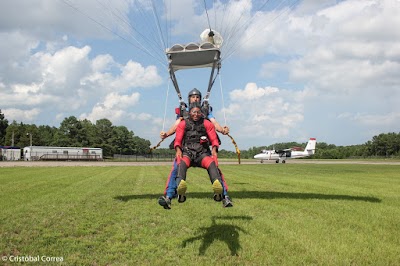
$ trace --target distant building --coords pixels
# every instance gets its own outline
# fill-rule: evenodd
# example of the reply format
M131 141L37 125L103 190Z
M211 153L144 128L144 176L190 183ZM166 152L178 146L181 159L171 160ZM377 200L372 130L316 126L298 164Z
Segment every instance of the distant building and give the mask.
M103 160L103 156L102 149L100 148L73 147L59 147L37 146L28 146L23 149L24 160L28 161L43 160L79 160L83 161L88 160L94 161Z
M21 160L21 149L20 147L8 146L0 146L0 160L8 161L12 161Z

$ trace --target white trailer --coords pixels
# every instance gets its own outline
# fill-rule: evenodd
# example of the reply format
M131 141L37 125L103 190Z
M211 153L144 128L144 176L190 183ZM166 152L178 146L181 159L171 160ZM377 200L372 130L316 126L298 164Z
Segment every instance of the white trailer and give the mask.
M103 160L102 148L71 147L60 147L38 146L28 146L23 149L24 160L28 161L43 160L83 160L81 161L90 160Z
M9 146L0 146L0 160L9 161L21 160L21 148L17 147Z

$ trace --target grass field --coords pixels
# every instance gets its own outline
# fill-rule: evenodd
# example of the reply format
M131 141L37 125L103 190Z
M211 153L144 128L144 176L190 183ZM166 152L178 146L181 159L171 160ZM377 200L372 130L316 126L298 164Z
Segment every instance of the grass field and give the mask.
M157 204L157 198L162 194L170 166L79 167L17 167L1 168L0 181L0 247L3 265L13 265L16 260L62 260L63 265L310 265L400 265L400 165L302 164L260 164L256 165L222 165L221 169L227 180L234 207L223 209L221 203L213 202L211 187L205 169L189 168L187 202L180 204L174 201L171 210L165 210Z

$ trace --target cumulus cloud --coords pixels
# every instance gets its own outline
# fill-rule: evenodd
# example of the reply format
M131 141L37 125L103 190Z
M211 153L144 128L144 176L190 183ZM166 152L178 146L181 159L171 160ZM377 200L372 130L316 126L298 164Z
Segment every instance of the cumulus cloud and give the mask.
M259 138L260 136L271 137L286 137L290 131L303 121L304 117L304 106L305 102L304 91L292 91L285 89L280 89L273 87L260 88L254 83L248 83L244 89L236 89L230 92L230 98L232 101L223 112L234 121L241 121L235 125L231 125L232 129L236 129L241 138Z
M26 110L13 108L5 108L7 109L2 109L2 113L4 114L6 118L11 118L10 121L14 120L17 121L26 121L31 123L35 121L40 112L40 110L39 108L35 108Z
M133 107L139 102L140 94L136 92L129 95L121 95L117 93L113 92L105 96L102 102L96 104L92 109L91 113L88 114L84 113L80 115L80 118L85 119L85 118L90 120L93 122L102 118L107 118L112 121L117 122L121 122L121 118L125 118L130 114L126 111L128 107Z
M117 104L121 107L126 107L130 104L136 104L139 100L140 93L136 92L119 97L117 93L110 93L110 91L121 92L134 89L139 89L158 85L162 81L154 66L144 67L134 61L128 61L125 65L116 63L110 55L99 55L90 59L91 48L87 46L80 47L68 46L52 53L48 51L36 52L29 56L26 65L19 68L29 74L29 78L19 78L9 81L3 78L0 102L3 108L28 105L34 107L39 107L43 106L56 112L67 113L93 104L95 111L98 115L106 114L106 110L94 105L102 98L107 96L103 106L109 107ZM17 112L12 112L9 118L16 119L12 116ZM120 116L120 112L113 115ZM38 108L42 111L46 108Z
M261 97L267 96L279 92L278 88L271 87L263 88L258 88L256 84L254 83L250 83L248 84L247 84L244 90L233 90L230 94L231 99L234 100L238 100L242 99L247 100L253 100L258 99Z
M390 112L392 113L381 114L377 114L355 113L357 114L349 113L342 113L338 115L339 120L340 119L346 119L355 122L360 123L367 126L380 127L390 131L390 127L395 123L397 123L400 119L400 112L394 113L396 112Z

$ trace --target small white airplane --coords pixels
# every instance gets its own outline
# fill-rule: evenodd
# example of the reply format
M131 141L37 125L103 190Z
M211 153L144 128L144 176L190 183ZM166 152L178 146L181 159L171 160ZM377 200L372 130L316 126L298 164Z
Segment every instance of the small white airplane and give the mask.
M310 156L314 154L315 154L316 144L316 138L310 138L304 151L300 151L292 149L276 150L263 150L262 153L258 154L254 156L254 159L260 159L261 164L265 160L275 160L278 164L280 160L282 163L286 163L286 159L290 159L306 157Z

